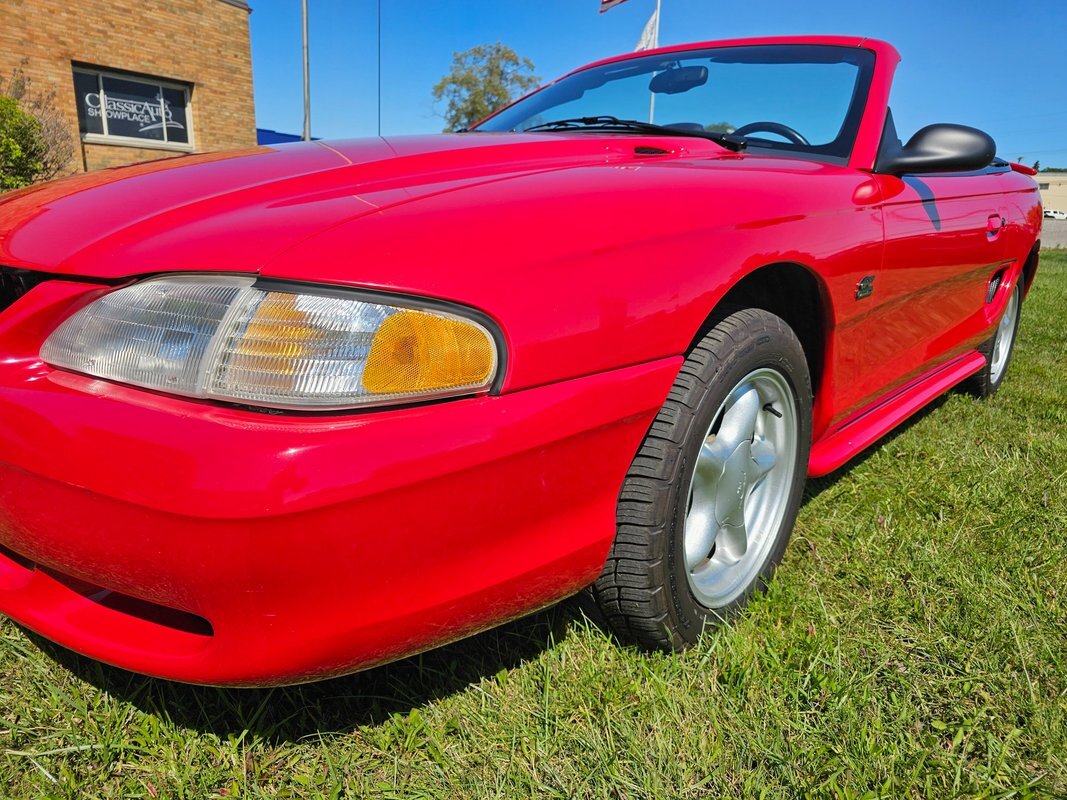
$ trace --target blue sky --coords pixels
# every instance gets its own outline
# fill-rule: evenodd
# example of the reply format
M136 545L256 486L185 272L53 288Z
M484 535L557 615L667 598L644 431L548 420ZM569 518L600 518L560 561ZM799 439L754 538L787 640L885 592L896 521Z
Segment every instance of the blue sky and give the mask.
M662 0L661 45L753 35L832 33L866 35L891 41L903 55L894 88L893 107L899 130L905 135L930 122L958 122L982 128L994 136L1001 156L1067 168L1067 71L1063 60L1067 13L1065 0L1024 0L1012 6L997 0L808 0L765 0L743 3L702 0ZM600 16L598 0L381 0L381 133L386 134L438 132L444 123L432 101L431 88L450 67L453 52L500 40L533 61L543 81L598 58L632 50L656 0L631 0ZM329 139L377 134L377 0L310 0L312 134ZM250 0L253 69L258 126L289 132L301 132L300 0Z

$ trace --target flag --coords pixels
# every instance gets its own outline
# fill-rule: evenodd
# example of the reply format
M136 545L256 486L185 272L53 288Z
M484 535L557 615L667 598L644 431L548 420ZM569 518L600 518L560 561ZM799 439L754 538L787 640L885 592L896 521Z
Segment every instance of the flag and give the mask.
M600 13L603 13L620 4L627 0L601 0Z
M657 8L650 17L635 48L635 52L652 49L658 47L658 17L659 9Z

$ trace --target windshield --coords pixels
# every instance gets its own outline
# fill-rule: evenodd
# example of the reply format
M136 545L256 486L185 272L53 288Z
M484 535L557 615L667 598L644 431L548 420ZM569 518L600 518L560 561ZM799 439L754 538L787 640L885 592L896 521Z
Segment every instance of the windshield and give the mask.
M847 162L860 121L873 70L874 52L854 47L811 45L757 45L715 48L633 58L576 72L509 106L474 128L478 131L525 131L532 128L539 132L586 130L626 132L603 122L606 117L652 123L682 132L732 133L744 139L745 146L838 162Z

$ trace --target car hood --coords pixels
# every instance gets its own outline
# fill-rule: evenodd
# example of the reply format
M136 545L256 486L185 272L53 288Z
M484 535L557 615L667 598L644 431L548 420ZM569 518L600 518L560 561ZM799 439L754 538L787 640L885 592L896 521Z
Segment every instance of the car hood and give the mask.
M256 272L272 259L310 237L344 223L424 198L529 175L581 167L689 157L718 158L733 155L708 140L586 134L465 134L304 143L174 158L76 176L0 196L0 265L106 279L163 271L218 270Z

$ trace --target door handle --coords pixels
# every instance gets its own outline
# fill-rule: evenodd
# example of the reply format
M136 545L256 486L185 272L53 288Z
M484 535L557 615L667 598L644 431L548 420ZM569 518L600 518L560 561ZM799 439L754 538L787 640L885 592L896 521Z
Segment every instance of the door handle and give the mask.
M999 237L1005 226L1006 222L1002 216L998 213L989 215L987 222L987 238L992 241Z

